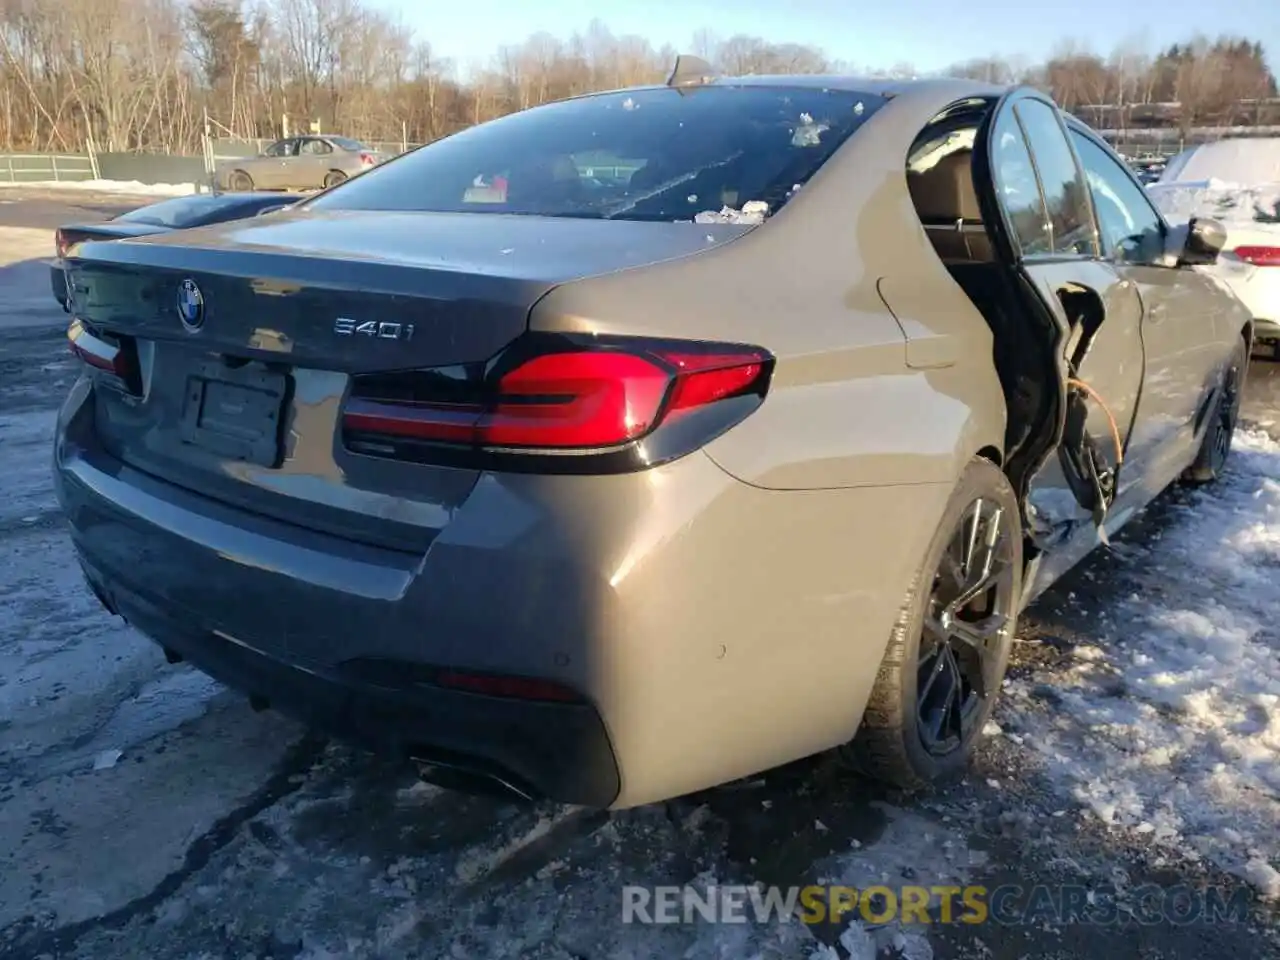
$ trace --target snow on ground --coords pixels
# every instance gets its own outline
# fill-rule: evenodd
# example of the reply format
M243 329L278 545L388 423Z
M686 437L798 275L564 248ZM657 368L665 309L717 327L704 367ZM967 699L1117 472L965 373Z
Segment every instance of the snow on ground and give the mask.
M1122 546L1135 583L1133 591L1112 610L1095 612L1094 643L1077 645L1065 666L1007 683L998 722L1016 734L1051 780L1083 807L1084 815L1128 832L1134 840L1154 845L1158 856L1200 858L1249 880L1265 898L1280 898L1280 645L1280 443L1260 432L1238 434L1229 475L1218 485L1174 504L1175 517L1156 541Z
M93 960L229 956L529 958L618 957L633 960L864 960L945 957L1203 957L1196 934L1173 926L1075 930L986 926L977 931L895 926L811 931L796 923L622 925L622 885L750 883L919 884L1038 882L1037 872L1077 856L1075 822L1049 813L1075 805L1092 821L1110 824L1135 849L1180 864L1188 853L1234 870L1267 894L1280 864L1280 669L1274 613L1280 593L1280 445L1254 432L1240 435L1227 482L1202 494L1174 494L1161 537L1120 538L1122 588L1100 590L1084 602L1091 622L1070 663L1036 667L1010 682L997 719L1011 736L997 742L1012 765L990 780L992 744L984 745L971 780L940 796L916 801L808 763L686 799L606 816L541 803L530 809L417 784L411 772L338 744L322 749L291 722L249 706L185 665L167 666L153 645L101 610L83 583L50 484L53 409L75 376L56 308L35 327L34 304L47 298L47 277L34 268L51 241L47 232L0 232L0 327L7 311L24 327L0 331L0 462L7 482L0 508L0 763L0 954L19 960L55 955ZM1242 957L1266 954L1249 929L1220 926L1212 934L1220 949ZM1134 865L1109 844L1097 876ZM960 953L945 939L973 933L973 951ZM1041 846L1001 849L1002 838L1029 837ZM1012 790L1014 776L1034 785L1034 800ZM1052 807L1041 804L1040 772L1049 783Z
M96 179L75 181L44 181L0 182L0 188L41 189L79 191L145 196L186 196L197 192L197 184L147 184L137 181L119 181Z

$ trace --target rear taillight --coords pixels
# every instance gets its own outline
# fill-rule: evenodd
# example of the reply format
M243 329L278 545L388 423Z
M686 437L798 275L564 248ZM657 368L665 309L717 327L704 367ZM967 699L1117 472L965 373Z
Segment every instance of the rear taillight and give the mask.
M359 155L359 160L362 165L367 166L375 165L377 159L371 154L366 152Z
M1232 252L1241 259L1256 266L1280 266L1280 247L1274 246L1248 245L1235 248Z
M67 336L71 352L92 368L114 378L118 386L130 393L139 393L138 370L132 341L121 340L91 330L79 319L72 321L68 328Z
M66 258L75 246L88 240L98 238L93 232L76 231L60 228L55 231L55 250L58 258Z
M341 420L346 445L357 452L437 462L488 462L509 468L572 471L638 469L689 453L752 413L765 396L773 361L768 352L752 346L624 339L525 337L488 363L477 367L441 368L355 377Z

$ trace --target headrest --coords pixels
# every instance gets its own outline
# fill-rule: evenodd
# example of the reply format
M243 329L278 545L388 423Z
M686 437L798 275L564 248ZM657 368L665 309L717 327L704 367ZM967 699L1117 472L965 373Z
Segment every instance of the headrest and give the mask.
M923 221L951 223L960 220L981 222L982 216L972 176L972 150L963 149L949 154L927 170L908 173L909 188L919 216Z

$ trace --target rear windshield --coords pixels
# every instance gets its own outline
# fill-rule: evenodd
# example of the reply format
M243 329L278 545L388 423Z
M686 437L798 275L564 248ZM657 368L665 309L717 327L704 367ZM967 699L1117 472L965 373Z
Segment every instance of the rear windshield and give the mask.
M177 229L195 225L197 221L216 214L220 211L246 205L244 200L235 196L215 197L206 194L172 199L149 205L121 215L115 219L121 221L162 226Z
M763 203L774 213L884 101L877 95L829 89L771 86L707 87L688 90L660 88L597 95L542 106L471 128L380 166L304 205L319 210L375 210L496 213L608 219L680 221Z

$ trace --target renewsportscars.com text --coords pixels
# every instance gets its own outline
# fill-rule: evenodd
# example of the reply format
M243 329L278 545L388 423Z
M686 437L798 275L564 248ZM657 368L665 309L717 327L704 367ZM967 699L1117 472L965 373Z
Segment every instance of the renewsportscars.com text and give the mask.
M1245 922L1252 899L1247 888L1238 888L1147 885L1126 890L1122 899L1113 889L1064 884L1025 886L873 886L861 889L847 886L766 887L759 885L722 885L698 889L687 886L627 886L622 889L622 922L648 924L801 922L807 924L838 923L850 917L875 926L892 922L903 924L1108 924L1125 923L1182 925Z

